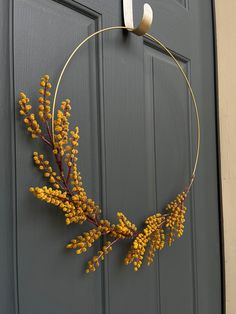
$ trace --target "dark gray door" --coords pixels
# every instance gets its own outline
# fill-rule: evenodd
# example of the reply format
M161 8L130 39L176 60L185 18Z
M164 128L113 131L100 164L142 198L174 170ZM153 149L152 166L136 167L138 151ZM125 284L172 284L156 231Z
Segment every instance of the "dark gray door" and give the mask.
M0 312L4 314L129 314L221 314L221 282L218 189L215 106L212 9L210 0L149 0L154 12L154 21L151 33L165 42L181 63L192 82L199 104L202 133L201 155L196 181L189 200L186 230L183 237L170 248L162 251L151 268L145 266L137 273L122 264L122 260L129 247L128 243L116 247L104 264L95 274L84 275L84 264L99 247L92 248L85 256L77 256L64 249L65 244L73 237L85 230L86 226L65 226L63 215L55 208L39 202L28 191L29 186L44 184L32 163L31 155L34 150L44 151L37 141L30 141L15 110L18 91L23 90L30 94L36 106L38 79L47 72L55 83L65 59L78 42L97 29L105 26L122 25L121 0L81 0L76 1L28 0L0 1L1 23L1 90L0 133L2 146L1 163L1 251ZM102 207L105 216L114 219L117 211L121 209L138 225L156 209L160 210L182 190L190 173L193 158L195 134L191 104L186 87L175 65L162 50L145 39L120 31L114 31L88 43L73 60L64 77L59 98L71 98L73 105L73 125L78 122L81 130L80 165L89 193ZM136 21L140 18L143 1L139 0L133 2Z

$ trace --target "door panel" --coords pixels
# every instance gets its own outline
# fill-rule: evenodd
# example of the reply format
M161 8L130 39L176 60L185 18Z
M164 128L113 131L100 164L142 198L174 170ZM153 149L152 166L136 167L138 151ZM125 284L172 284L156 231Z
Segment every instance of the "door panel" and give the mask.
M184 236L171 247L160 253L151 267L145 266L137 273L121 263L131 243L127 242L117 246L96 273L85 275L84 264L98 249L99 243L84 256L77 256L63 248L71 238L87 230L88 226L65 226L63 216L56 208L39 203L28 191L28 186L44 184L31 161L32 151L38 150L46 153L37 141L30 141L17 116L13 122L15 130L11 142L13 172L11 182L16 203L9 221L14 221L8 235L15 238L12 250L15 257L8 257L14 266L15 279L10 296L15 290L16 312L12 308L5 313L36 314L88 314L102 313L169 314L221 314L221 274L216 133L214 87L214 58L211 2L197 0L149 0L155 14L151 33L164 41L178 59L192 83L198 100L202 132L202 139L200 161L196 180L188 202L187 222ZM195 149L196 127L187 88L175 64L161 49L147 40L125 32L116 30L90 41L74 58L65 74L58 99L70 98L72 102L72 127L79 123L81 136L79 163L88 193L102 206L104 216L115 221L116 211L121 210L140 227L145 217L161 209L183 189L191 172ZM89 34L104 26L122 25L121 0L91 0L69 1L38 0L12 0L12 63L11 71L15 97L13 112L15 112L18 92L25 89L35 104L37 99L37 82L43 74L48 73L55 82L68 55L77 44ZM135 22L140 18L143 1L137 0L134 4ZM4 188L9 195L9 185Z
M78 225L68 228L65 224L63 215L50 205L45 207L39 202L34 202L33 196L28 193L28 187L35 183L40 187L43 183L41 177L32 166L32 150L41 151L41 145L37 142L30 143L29 138L22 125L18 122L16 140L16 153L17 214L18 285L20 313L78 313L78 305L81 313L102 313L102 302L101 275L100 270L93 276L83 276L84 260L75 258L71 252L66 252L65 246L79 231ZM24 0L15 2L15 34L14 38L15 56L15 90L27 89L27 93L34 91L32 101L37 104L37 82L44 73L49 73L51 77L57 77L62 65L57 60L64 60L74 45L96 29L97 16L88 14L87 10L79 10L77 6L70 8L52 1L33 1ZM72 63L70 70L66 75L62 85L62 92L58 95L60 100L70 97L73 101L71 129L79 122L81 130L80 155L80 165L85 173L85 184L89 184L89 193L99 202L99 164L98 144L100 140L98 134L98 108L97 97L99 85L96 79L98 75L97 49L92 41ZM88 302L88 295L93 295L93 302ZM47 156L47 150L43 151ZM84 61L79 62L80 58Z
M154 120L151 128L153 133L149 140L153 145L154 158L151 168L157 170L154 172L155 182L155 189L153 208L164 208L169 196L178 194L179 186L184 186L190 174L191 154L192 142L189 136L192 129L191 105L186 86L174 62L163 52L158 50L154 47L146 46L145 50L146 68L145 75L146 91L146 99L153 95L151 100L144 105L151 108L148 121ZM158 280L160 309L165 313L173 313L177 308L179 313L194 313L193 294L193 289L194 261L192 253L192 228L190 227L192 220L191 214L189 211L187 217L189 222L185 230L185 235L182 241L167 249L160 254L156 266L159 270ZM168 302L170 295L174 295L179 288L180 283L181 285L180 298L173 298L172 302ZM182 60L176 56L184 69L188 72L188 60ZM188 208L194 208L191 199ZM168 166L163 169L163 164Z

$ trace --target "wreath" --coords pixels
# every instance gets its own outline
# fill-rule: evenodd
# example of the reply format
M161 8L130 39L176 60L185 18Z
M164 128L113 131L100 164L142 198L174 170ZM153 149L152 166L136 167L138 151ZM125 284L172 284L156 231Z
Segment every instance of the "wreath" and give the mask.
M32 110L32 106L27 95L22 91L19 96L19 112L28 131L33 139L40 139L52 153L57 169L53 169L50 161L46 159L44 155L39 152L33 152L33 159L34 163L48 181L48 185L41 187L30 187L30 192L40 200L54 205L64 213L66 225L88 223L92 228L74 238L66 245L67 249L75 250L76 255L84 253L99 239L105 238L103 245L97 253L87 264L86 273L95 271L108 253L112 251L114 245L124 240L132 240L132 244L124 260L124 264L133 264L134 270L139 271L145 257L148 265L152 264L155 254L167 245L171 246L175 240L183 235L186 211L185 202L195 177L196 166L199 152L200 130L197 107L194 95L191 93L195 106L198 125L198 140L197 155L194 170L187 186L174 200L167 204L164 212L147 217L141 230L121 212L117 212L117 221L113 222L102 217L102 209L87 194L80 171L77 166L78 159L79 133L79 126L70 131L69 124L71 105L69 98L62 102L54 117L55 102L61 76L57 84L53 102L50 99L52 86L49 79L49 75L44 75L40 81L37 116ZM158 41L173 58L179 67L179 63L168 49ZM93 36L105 30L104 29L89 36L84 42ZM191 86L185 75L190 92L192 92ZM70 59L81 44L73 52L68 60Z

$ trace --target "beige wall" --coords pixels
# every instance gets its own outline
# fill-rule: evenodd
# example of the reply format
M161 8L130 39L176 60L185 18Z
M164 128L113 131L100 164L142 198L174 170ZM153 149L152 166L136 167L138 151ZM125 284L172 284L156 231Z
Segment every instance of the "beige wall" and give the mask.
M223 208L224 230L225 260L226 276L226 314L236 314L236 0L215 0L216 20L217 50L218 67L219 101L220 137L221 160L222 182L222 194Z

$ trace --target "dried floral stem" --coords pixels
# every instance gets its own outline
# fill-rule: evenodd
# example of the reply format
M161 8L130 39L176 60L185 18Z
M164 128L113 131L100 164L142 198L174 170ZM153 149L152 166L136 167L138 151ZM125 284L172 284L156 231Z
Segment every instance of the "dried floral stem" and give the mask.
M120 240L121 239L117 238L111 242L106 248L109 250L112 246ZM100 253L98 257L98 261L101 259L102 255L102 253Z
M72 239L66 248L75 249L77 254L85 252L98 238L106 236L113 240L105 243L101 249L88 264L86 272L94 272L99 265L99 261L103 259L111 250L114 244L120 240L133 240L132 246L125 259L126 264L134 263L134 270L138 270L141 266L145 252L148 250L148 265L152 263L155 252L162 249L166 242L171 245L176 237L182 236L184 225L186 209L184 205L185 200L194 180L194 176L192 176L189 183L184 192L178 195L175 200L169 203L166 208L166 212L162 214L158 213L147 218L142 230L138 231L136 226L121 212L117 213L117 224L111 224L109 220L100 218L100 210L93 200L88 198L85 190L82 184L82 179L76 165L78 150L79 130L77 126L75 131L70 131L71 137L68 136L69 130L70 102L68 99L61 103L61 110L58 110L57 118L50 128L48 121L52 118L50 111L50 101L45 97L50 95L48 89L52 88L49 82L49 76L45 75L41 80L40 84L43 88L39 93L44 96L39 98L39 116L45 127L46 131L46 136L42 131L39 124L35 118L35 114L29 113L32 107L29 103L29 98L23 93L20 94L20 114L24 117L24 121L33 138L40 138L51 150L58 168L59 176L52 170L49 161L45 160L43 155L36 152L34 154L34 160L39 169L44 171L44 175L56 189L45 186L41 188L30 188L30 191L38 198L59 207L64 212L66 219L66 224L77 223L83 224L86 221L94 227L76 239ZM165 236L165 230L167 234L167 241ZM65 172L65 164L68 168Z
M40 135L40 137L46 144L52 148L53 147L50 141L47 140L44 136Z
M71 197L72 195L72 193L68 185L68 181L64 179L66 178L65 177L63 167L62 161L59 155L60 154L54 154L55 158L60 174L62 178L65 189ZM47 119L45 122L48 135L50 139L50 141L48 142L52 150L54 150L54 145L52 137L52 133L49 126Z

